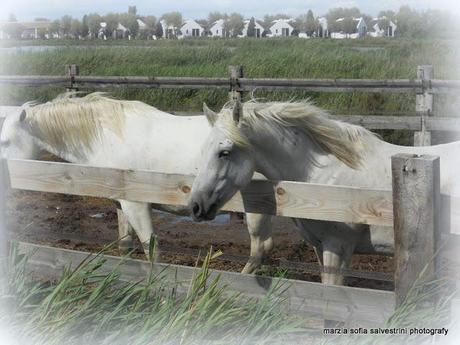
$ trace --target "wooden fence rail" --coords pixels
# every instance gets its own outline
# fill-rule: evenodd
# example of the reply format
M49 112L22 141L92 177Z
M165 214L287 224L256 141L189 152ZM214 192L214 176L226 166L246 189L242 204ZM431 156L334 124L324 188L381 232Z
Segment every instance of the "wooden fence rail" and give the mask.
M428 131L460 131L460 118L448 117L442 117L438 116L434 117L410 116L402 116L394 115L390 116L376 115L333 115L332 118L349 123L359 125L372 130L380 130L384 129L395 130L399 130L422 131L423 128ZM0 106L0 117L5 117L9 114L16 112L20 110L20 106ZM203 115L198 113L191 113L179 112L178 115L190 116L191 115ZM423 121L425 125L422 125Z
M264 78L249 78L243 77L238 79L238 91L249 91L258 90L271 91L278 90L291 91L295 90L317 92L354 92L358 91L369 92L387 92L398 93L413 92L421 94L426 90L433 94L458 92L460 88L460 81L454 80L440 80L432 79L428 83L421 79L399 79L389 80L367 79L286 79ZM162 88L211 89L219 89L230 90L232 83L231 78L209 77L168 77L146 76L84 76L80 75L68 76L47 76L39 75L35 76L11 75L1 75L0 80L0 85L36 86L40 85L49 86L70 86L78 88L106 88L121 87L144 88Z
M219 276L219 284L225 285L227 293L237 292L249 297L262 298L272 286L282 283L281 287L286 290L284 295L285 301L282 306L285 312L323 319L328 319L367 326L382 325L395 309L395 299L393 292L341 286L329 286L319 283L242 274L234 272L215 270L210 270L210 281ZM32 253L29 269L47 277L56 278L60 277L65 266L75 267L90 255L89 253L26 243L19 243L19 250L23 253ZM151 268L150 263L142 260L124 259L121 265L122 259L114 256L104 255L106 263L101 269L103 273L108 273L117 268L120 273L120 280L132 282L144 280ZM168 264L156 263L153 268L155 272L163 276L165 285L179 281L177 293L186 293L189 281L197 269L192 267Z
M186 205L194 176L157 173L150 171L137 171L97 167L75 164L21 160L7 160L11 188L89 196L173 205ZM239 193L224 206L223 210L228 211L262 213L283 216L368 224L387 226L393 226L391 191L378 190L282 181L255 180L243 191Z

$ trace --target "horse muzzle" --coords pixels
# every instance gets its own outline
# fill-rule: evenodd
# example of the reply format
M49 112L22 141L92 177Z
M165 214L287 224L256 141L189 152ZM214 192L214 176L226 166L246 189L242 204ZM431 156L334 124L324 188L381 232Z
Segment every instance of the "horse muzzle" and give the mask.
M203 221L208 221L213 220L216 216L219 207L219 203L215 202L206 207L205 206L203 202L195 201L191 201L190 205L189 206L193 220L198 222Z

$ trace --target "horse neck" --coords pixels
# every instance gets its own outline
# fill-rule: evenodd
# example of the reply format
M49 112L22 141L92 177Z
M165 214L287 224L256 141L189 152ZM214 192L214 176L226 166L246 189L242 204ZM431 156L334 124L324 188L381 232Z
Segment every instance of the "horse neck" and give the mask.
M38 155L41 150L43 150L56 156L66 161L73 163L85 163L85 159L79 158L70 153L59 150L56 148L48 144L42 140L36 137L32 137L34 142L36 146L36 155L32 158L37 158Z
M305 179L312 165L315 164L317 158L320 153L316 144L303 132L293 127L280 127L275 130L269 128L267 123L267 127L257 133L246 133L247 137L250 139L254 152L256 171L262 174L269 179L280 180L300 180Z

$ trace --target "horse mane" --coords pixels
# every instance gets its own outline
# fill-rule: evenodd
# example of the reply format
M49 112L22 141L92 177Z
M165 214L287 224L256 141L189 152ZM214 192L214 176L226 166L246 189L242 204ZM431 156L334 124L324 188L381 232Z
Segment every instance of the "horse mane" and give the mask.
M242 129L250 128L252 133L257 134L277 127L290 128L296 128L310 137L313 142L317 144L319 148L327 154L331 154L348 166L355 169L361 165L365 147L369 144L369 139L375 137L373 133L360 126L353 125L332 119L327 111L315 106L310 101L290 102L272 102L262 103L255 101L250 101L243 104L243 114L238 125L233 121L230 103L225 106L222 112L223 128L237 146L249 148L251 143Z
M80 157L85 149L91 149L96 142L100 140L104 129L109 130L119 137L123 137L125 121L127 113L144 114L156 109L141 102L135 101L123 101L114 99L103 93L97 92L89 94L83 97L76 97L76 92L69 92L60 95L50 102L36 105L28 103L24 108L26 115L23 121L30 133L47 145L61 152L67 152Z

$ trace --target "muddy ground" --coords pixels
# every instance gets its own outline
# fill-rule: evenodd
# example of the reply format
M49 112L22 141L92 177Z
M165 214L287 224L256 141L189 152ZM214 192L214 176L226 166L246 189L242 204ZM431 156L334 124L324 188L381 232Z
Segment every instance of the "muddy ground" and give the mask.
M18 240L78 250L96 252L117 239L118 233L116 207L114 202L104 199L57 194L12 190L8 199L7 220L12 237ZM212 263L213 268L232 271L241 271L249 253L249 236L243 221L225 215L219 216L218 221L203 223L194 223L187 217L179 217L156 211L151 214L160 249L160 261L170 263L186 265L195 265L198 252L205 253L212 244L214 249L223 251L225 255ZM317 264L313 249L303 241L290 220L286 218L275 218L274 233L275 248L271 259L259 273L277 276L282 275L292 278L319 282L319 275L300 269L286 268L280 265L280 260L287 260L295 262ZM372 271L392 272L393 267L392 258L378 255L354 255L351 268ZM346 280L346 285L392 290L392 283L351 277ZM108 252L114 255L120 255L116 246ZM144 259L142 254L134 254L136 258Z

